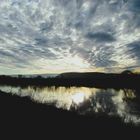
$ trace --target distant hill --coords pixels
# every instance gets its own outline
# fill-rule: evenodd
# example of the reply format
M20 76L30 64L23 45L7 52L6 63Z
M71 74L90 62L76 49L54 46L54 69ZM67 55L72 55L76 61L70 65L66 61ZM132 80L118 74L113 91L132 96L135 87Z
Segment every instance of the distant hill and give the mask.
M127 76L133 75L134 76L139 74L136 74L128 70L126 70L121 73L110 73L96 72L82 72L84 73L77 72L73 72L63 73L57 76L57 77L62 78L96 78L107 77L116 76L120 76L129 75Z
M67 73L63 73L57 76L57 77L62 78L90 78L96 76L96 77L100 76L104 76L105 74L106 73L92 72L86 72L82 73L76 72L71 72Z

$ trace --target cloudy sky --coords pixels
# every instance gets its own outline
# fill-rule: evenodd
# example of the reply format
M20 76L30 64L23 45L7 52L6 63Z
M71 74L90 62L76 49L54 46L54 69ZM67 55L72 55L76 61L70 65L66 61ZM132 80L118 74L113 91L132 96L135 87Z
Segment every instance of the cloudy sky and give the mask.
M0 0L0 74L22 74L45 73L56 73L72 71L92 71L115 72L119 72L128 69L132 69L139 70L140 68L140 0Z

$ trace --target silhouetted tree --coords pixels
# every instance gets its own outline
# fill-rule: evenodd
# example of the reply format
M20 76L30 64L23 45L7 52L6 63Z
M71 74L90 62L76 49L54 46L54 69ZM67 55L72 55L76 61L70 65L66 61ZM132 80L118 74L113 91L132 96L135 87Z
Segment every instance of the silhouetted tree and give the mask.
M18 75L18 78L22 78L23 76L22 75Z

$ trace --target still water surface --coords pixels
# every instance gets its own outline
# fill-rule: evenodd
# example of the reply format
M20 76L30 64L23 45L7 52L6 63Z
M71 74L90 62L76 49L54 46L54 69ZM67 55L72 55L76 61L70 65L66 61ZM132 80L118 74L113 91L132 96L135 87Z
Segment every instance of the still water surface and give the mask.
M61 108L67 110L73 110L77 112L82 115L92 115L101 113L105 113L107 115L112 116L116 116L122 118L122 119L125 123L129 123L140 124L140 98L135 90L123 89L119 90L111 89L100 89L84 87L68 87L70 88L64 87L42 87L44 88L38 87L32 87L30 86L25 88L8 86L0 86L0 90L6 93L10 94L14 94L18 95L22 97L26 96L30 97L33 101L39 102L45 104L53 105L58 108Z

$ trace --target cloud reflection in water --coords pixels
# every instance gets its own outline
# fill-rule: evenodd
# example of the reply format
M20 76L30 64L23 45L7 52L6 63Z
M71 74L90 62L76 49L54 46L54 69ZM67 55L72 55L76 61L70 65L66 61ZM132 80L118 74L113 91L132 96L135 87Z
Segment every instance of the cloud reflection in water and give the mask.
M15 87L7 86L2 86L1 85L0 90L6 93L10 93L18 95L22 97L24 96L28 96L29 97L33 100L41 103L53 105L57 107L57 108L61 108L67 110L72 110L76 111L80 114L85 115L89 114L91 115L103 113L107 115L114 116L118 116L124 120L124 122L131 122L136 124L140 124L139 99L137 102L137 98L135 94L135 91L129 90L119 90L117 91L113 89L101 89L82 87L72 87L68 88L64 87L46 87L42 88L36 87L30 87L30 86L26 88Z

